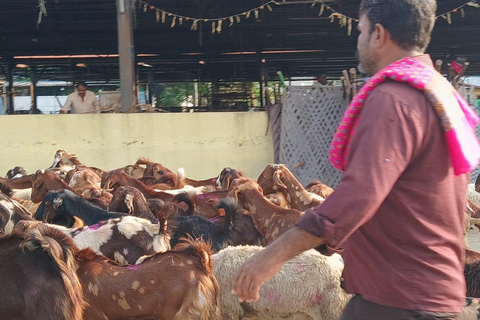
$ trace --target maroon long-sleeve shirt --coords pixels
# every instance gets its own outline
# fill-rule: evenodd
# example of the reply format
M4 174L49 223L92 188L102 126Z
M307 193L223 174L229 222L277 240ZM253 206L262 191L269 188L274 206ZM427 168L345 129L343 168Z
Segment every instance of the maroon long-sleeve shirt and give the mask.
M404 83L389 81L381 84L370 93L363 107L357 129L353 139L344 178L330 197L321 205L307 212L298 222L299 227L326 240L331 248L344 248L345 269L343 274L345 290L350 293L361 294L366 300L390 307L440 312L461 312L465 294L465 282L463 274L464 251L463 246L463 218L468 177L464 175L455 177L448 151L444 132L431 104L424 93ZM425 55L418 57L424 63L433 67L429 57Z

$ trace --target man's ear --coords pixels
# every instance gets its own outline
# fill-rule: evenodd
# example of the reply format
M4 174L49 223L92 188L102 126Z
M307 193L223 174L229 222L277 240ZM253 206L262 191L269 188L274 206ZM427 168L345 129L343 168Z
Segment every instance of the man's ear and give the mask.
M386 28L382 25L378 23L375 26L374 30L372 33L371 40L373 45L377 48L381 47L386 44L386 43L390 38L390 34Z

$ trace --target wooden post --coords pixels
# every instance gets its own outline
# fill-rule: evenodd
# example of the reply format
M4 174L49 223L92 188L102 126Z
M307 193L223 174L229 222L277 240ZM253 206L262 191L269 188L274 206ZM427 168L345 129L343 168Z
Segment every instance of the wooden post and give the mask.
M356 74L356 70L355 68L351 68L350 71L350 81L352 85L352 98L356 96L357 94Z
M7 74L9 85L8 83L7 100L7 114L14 114L14 91L13 93L14 88L13 83L14 85L14 80L13 76L14 70L14 65L12 60L8 65L8 74Z
M31 82L30 88L31 104L30 114L38 114L39 112L37 102L37 95L36 86L38 82L36 68L35 66L31 66L30 68Z
M133 36L133 28L131 6L131 0L116 0L117 8L117 24L118 40L119 62L121 89L121 108L122 112L131 112L133 111L137 101L136 96L136 72Z

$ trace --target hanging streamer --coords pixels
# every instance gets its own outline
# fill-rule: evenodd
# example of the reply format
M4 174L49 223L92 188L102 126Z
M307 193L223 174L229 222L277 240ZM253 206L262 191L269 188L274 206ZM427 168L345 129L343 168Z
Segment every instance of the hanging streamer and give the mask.
M161 19L162 23L166 23L166 17L172 17L171 28L177 25L182 25L184 20L193 20L191 30L198 30L198 25L199 21L212 22L212 33L221 33L223 26L223 21L229 21L228 27L232 27L235 23L241 23L241 16L245 16L245 19L249 19L253 12L255 19L259 19L260 10L268 9L269 13L273 11L272 4L278 5L283 3L287 3L287 0L283 0L280 3L275 0L268 1L262 5L240 13L220 18L198 18L179 15L153 6L142 0L132 0L132 6L138 4L138 8L143 10L143 12L147 12L149 8L155 11L156 23ZM347 34L350 36L352 32L354 22L359 22L358 18L351 17L341 13L325 3L325 0L313 0L311 7L315 7L318 2L321 6L318 16L322 16L326 10L330 11L329 17L331 24L337 19L340 26L347 28ZM480 8L480 4L475 0L471 0L447 12L440 14L436 18L442 17L447 20L448 24L452 24L452 13L457 13L459 10L462 18L466 17L464 7L468 6ZM39 16L38 23L41 23L41 17L46 15L45 0L39 0L40 11Z

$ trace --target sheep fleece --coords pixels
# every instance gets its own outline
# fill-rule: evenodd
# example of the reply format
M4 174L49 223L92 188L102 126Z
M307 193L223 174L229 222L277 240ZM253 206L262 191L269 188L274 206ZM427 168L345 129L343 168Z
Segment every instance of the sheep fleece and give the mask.
M239 246L235 247L229 247L212 256L214 265L214 273L220 285L223 314L223 320L265 320L284 319L307 320L335 320L339 318L351 297L340 286L340 280L343 269L343 262L337 253L330 257L324 256L314 250L310 250L286 262L279 273L263 285L260 291L260 300L252 303L239 303L237 297L231 294L232 280L236 272L245 261L263 248L254 246Z

